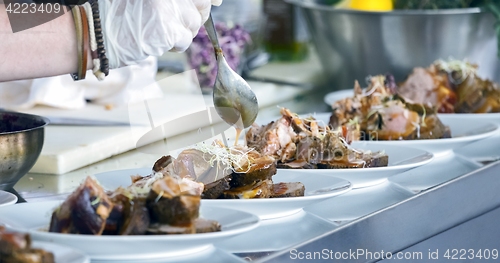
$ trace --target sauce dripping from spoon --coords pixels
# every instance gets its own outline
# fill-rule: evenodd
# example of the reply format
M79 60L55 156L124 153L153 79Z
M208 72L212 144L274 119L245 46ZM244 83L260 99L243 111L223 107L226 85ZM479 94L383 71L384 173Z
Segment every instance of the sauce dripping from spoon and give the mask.
M239 138L243 129L236 127L235 126L236 133L234 145L235 147L238 143Z

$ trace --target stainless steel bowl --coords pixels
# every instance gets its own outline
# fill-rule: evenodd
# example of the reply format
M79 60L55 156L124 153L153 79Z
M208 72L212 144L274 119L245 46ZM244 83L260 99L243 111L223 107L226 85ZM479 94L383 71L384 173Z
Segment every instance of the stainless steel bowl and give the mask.
M305 16L312 39L318 53L324 70L334 89L343 89L352 88L355 79L363 82L368 75L391 73L401 82L411 71L414 66L427 66L437 59L447 59L451 57L458 59L466 59L479 65L479 75L498 81L500 81L500 64L497 58L497 44L494 26L495 20L492 14L478 8L438 10L397 10L390 12L370 12L350 10L342 10L320 4L318 0L285 0L301 8Z
M18 181L23 176L33 167L41 152L44 141L44 128L48 123L48 119L39 116L12 112L6 112L2 111L0 114L0 190L4 190L12 188Z

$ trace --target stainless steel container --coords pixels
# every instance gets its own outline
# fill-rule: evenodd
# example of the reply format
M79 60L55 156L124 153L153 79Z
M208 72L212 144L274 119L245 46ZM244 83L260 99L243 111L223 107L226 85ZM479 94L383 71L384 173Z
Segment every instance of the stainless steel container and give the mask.
M0 190L11 189L15 183L31 169L40 155L44 141L44 128L48 123L48 119L39 116L12 112L8 112L0 111Z
M364 83L366 76L379 74L392 73L398 81L402 81L411 71L414 66L427 66L437 59L447 59L451 57L457 59L465 59L479 65L479 74L484 77L500 81L500 62L497 56L497 42L494 27L495 20L492 14L478 8L438 10L398 10L390 12L371 12L336 9L330 6L319 4L317 0L285 0L296 5L303 10L313 42L319 55L324 71L331 82L332 89L343 89L352 88L355 79Z

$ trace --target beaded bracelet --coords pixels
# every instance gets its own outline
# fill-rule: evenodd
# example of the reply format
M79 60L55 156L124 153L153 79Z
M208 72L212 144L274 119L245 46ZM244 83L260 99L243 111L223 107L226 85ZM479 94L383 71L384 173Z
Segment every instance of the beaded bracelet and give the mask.
M88 20L90 32L90 45L91 53L93 68L93 73L96 77L96 78L103 81L106 75L101 71L101 62L100 58L98 54L94 20L93 15L91 3L87 2L86 3L82 5L86 13L89 18Z
M100 17L98 4L98 0L90 0L89 2L92 8L92 11L94 26L95 37L97 45L97 54L100 61L100 70L106 77L109 73L109 62L107 56L106 58L104 43Z

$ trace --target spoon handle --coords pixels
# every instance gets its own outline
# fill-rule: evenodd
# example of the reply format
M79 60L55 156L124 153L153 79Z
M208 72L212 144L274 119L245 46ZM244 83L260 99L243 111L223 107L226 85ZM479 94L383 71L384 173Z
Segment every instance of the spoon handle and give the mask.
M210 14L208 19L205 23L204 25L208 35L211 41L213 46L216 51L220 51L221 49L219 44L217 35L213 20L211 14Z

